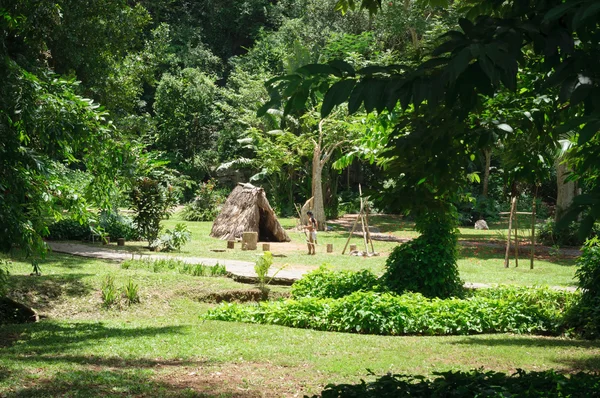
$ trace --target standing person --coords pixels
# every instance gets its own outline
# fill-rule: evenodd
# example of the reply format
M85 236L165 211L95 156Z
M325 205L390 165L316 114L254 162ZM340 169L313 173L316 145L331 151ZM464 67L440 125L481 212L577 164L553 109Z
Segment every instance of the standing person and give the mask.
M308 254L311 255L317 254L315 252L315 246L317 243L317 235L318 223L311 211L307 211L308 219L308 223L305 228L309 231L309 241L307 242L308 248Z

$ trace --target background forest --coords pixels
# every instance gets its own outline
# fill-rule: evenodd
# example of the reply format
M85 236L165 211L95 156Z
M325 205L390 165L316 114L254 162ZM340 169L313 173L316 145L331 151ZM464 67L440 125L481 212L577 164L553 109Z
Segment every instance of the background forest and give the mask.
M114 209L130 206L130 192L140 181L149 179L171 189L172 200L185 204L199 195L201 201L226 194L240 180L265 187L272 205L280 215L295 215L294 203L302 203L322 188L321 219L357 209L358 183L373 197L376 210L395 213L413 208L416 201L431 205L416 188L409 199L393 192L403 172L387 167L400 157L427 174L441 173L436 183L452 187L451 202L458 207L461 222L468 225L480 218L495 219L499 211L508 209L510 196L519 196L521 210L530 210L534 196L538 198L538 215L548 217L556 206L566 209L578 189L560 161L576 139L569 131L542 135L538 129L553 129L563 121L556 110L566 97L559 87L540 95L535 90L540 81L533 52L528 66L520 69L515 88L481 98L484 108L459 121L478 133L475 142L464 147L463 162L437 155L417 157L389 149L405 115L424 116L423 110L389 109L367 115L362 109L374 109L366 102L348 115L344 105L327 111L328 117L322 120L324 96L309 94L288 103L286 110L273 99L264 83L280 77L313 73L304 65L341 61L358 71L398 64L414 68L431 58L432 51L444 41L439 35L454 29L465 29L458 21L465 16L471 1L435 2L403 0L383 2L375 15L363 8L343 15L336 7L336 0L265 0L188 2L175 0L87 0L84 7L80 1L64 0L51 2L7 1L0 8L0 52L3 81L0 91L0 239L6 250L16 243L33 251L42 249L40 237L48 234L48 224L61 218L65 209L80 223L91 217L87 208ZM457 128L434 112L429 121L449 130ZM298 104L306 105L301 113L289 111ZM290 85L284 98L299 87Z

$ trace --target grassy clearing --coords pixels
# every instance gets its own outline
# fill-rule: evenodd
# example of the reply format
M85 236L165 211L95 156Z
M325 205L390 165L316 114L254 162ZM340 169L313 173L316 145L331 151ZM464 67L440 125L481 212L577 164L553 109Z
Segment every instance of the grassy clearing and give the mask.
M215 305L198 300L210 293L255 288L223 278L203 278L172 272L155 272L143 269L123 269L115 263L52 254L42 265L44 273L42 277L29 277L30 264L16 260L10 265L16 298L31 305L48 317L37 324L0 326L0 395L13 396L207 396L288 396L317 393L327 383L358 382L360 378L370 379L367 368L378 374L393 372L430 375L436 371L477 368L510 371L520 368L535 370L554 368L566 372L600 369L600 343L553 338L511 335L485 335L465 337L389 337L332 333L272 326L199 320L199 315ZM100 289L103 278L112 274L119 288L131 279L140 286L141 304L105 310L101 308ZM287 287L273 287L278 292L289 291Z
M504 248L478 247L462 247L458 264L461 277L465 282L503 284L568 286L574 286L574 260L541 255L537 256L534 270L530 270L527 255L522 254L519 268L514 268L514 260L508 270L504 268ZM382 274L387 256L399 243L374 241L375 249L382 255L368 258L360 257L342 256L341 252L349 236L344 228L338 227L332 231L319 233L319 245L315 256L306 256L305 238L303 232L289 231L292 243L271 243L271 252L282 257L275 257L274 269L287 264L291 267L306 269L314 269L325 263L335 270L349 270L356 271L367 269L377 274ZM241 260L255 262L260 251L242 251L238 244L235 249L222 252L211 251L211 249L223 249L227 246L224 241L209 237L212 222L186 222L192 233L192 240L183 247L181 253L169 253L169 255ZM402 238L413 238L418 236L413 223L403 221L396 216L371 216L371 224L377 226L382 233ZM471 228L460 228L461 240L483 244L496 240L500 242L506 237L506 224L493 224L490 231L478 231ZM109 249L126 251L147 255L153 254L145 248L147 242L128 242L124 248L111 244ZM170 219L164 221L165 228L172 228L181 221L177 214ZM293 228L297 221L291 217L279 220L285 228ZM364 244L361 238L353 237L351 242L363 248ZM327 254L325 248L327 243L333 244L335 253ZM520 231L522 237L525 231Z

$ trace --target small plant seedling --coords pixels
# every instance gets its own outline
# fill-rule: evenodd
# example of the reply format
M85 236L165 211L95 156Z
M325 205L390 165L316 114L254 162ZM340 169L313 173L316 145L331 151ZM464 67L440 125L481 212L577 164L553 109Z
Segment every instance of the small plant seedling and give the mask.
M129 306L130 305L135 304L140 302L139 291L139 286L132 281L130 278L127 284L123 286L123 294Z
M107 275L102 284L101 293L103 304L102 304L105 308L109 308L116 304L118 300L118 293L116 288L114 284L114 277L110 275Z

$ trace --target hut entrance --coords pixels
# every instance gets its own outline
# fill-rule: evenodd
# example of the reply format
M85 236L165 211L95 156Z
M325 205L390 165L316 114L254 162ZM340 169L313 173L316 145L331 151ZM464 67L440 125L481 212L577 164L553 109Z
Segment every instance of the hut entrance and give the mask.
M269 227L269 213L260 208L259 209L259 241L273 242L277 242L279 241L273 232Z

